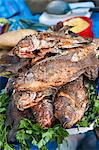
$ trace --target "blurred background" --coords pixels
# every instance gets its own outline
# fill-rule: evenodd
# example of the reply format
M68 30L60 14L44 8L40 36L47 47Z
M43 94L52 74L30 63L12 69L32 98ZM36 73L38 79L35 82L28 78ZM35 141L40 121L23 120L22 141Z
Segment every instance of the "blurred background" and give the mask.
M41 12L45 10L46 7L49 2L53 1L54 0L26 0L26 2L28 5L30 9L33 13ZM66 2L71 2L69 3L73 2L71 3L80 2L86 2L89 0L63 0ZM94 2L96 6L99 6L99 1L97 0L92 0L93 3ZM90 1L91 1L91 0L90 0Z

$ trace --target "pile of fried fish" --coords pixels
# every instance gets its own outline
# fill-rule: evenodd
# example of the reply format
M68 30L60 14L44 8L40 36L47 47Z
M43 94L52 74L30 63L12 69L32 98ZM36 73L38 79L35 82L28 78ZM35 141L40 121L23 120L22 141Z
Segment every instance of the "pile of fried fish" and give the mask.
M48 128L54 125L57 121L61 123L64 128L70 128L80 120L81 120L88 105L88 100L87 91L85 85L84 78L86 77L90 80L94 80L98 77L99 65L99 60L97 57L98 53L98 49L99 43L95 42L90 39L81 37L74 33L70 31L70 26L61 26L57 25L44 32L35 32L35 34L27 36L23 39L12 49L10 53L1 57L0 62L0 73L4 71L9 72L13 75L9 78L6 88L7 93L10 95L11 101L8 107L8 118L6 123L9 124L11 120L15 123L13 125L15 129L15 127L23 117L27 117L34 116L37 123L39 123L43 128ZM11 132L10 134L10 135L14 132Z

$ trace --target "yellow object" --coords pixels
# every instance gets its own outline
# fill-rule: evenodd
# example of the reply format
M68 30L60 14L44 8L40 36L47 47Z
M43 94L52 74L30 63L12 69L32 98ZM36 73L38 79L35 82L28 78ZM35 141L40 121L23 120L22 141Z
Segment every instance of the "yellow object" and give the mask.
M66 20L63 24L65 27L66 25L73 26L70 30L75 33L77 33L81 32L86 29L89 25L89 23L81 18L75 18L71 19L67 21Z
M1 74L0 72L0 77L4 77L9 78L11 77L11 72L2 72Z
M8 24L8 20L4 18L0 18L0 25L2 25L2 23Z

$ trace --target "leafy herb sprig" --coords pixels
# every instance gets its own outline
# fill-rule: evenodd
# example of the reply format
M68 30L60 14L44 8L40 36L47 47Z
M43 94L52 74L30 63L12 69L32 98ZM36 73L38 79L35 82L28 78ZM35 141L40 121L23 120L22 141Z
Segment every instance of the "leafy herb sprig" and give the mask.
M82 127L80 126L85 127L91 126L90 125L94 120L95 122L94 126L97 127L99 127L99 98L97 88L97 84L94 82L89 83L91 82L87 83L86 87L88 92L88 101L89 99L88 104L88 108L85 113L83 117L80 122L77 123L78 127Z
M11 145L8 144L7 139L8 129L5 127L6 113L7 106L9 102L9 99L7 95L6 96L4 89L0 95L0 149L9 150L13 150L13 147L12 149Z
M37 124L33 124L31 120L26 119L22 119L24 120L21 120L19 127L20 130L17 133L16 137L19 142L21 145L21 147L26 147L28 144L28 140L26 141L26 139L30 139L29 140L33 142L31 143L36 146L38 146L39 149L43 149L45 150L45 146L49 141L53 140L57 140L58 144L61 144L63 139L67 137L69 135L67 131L59 124L55 125L53 128L45 129L44 129Z

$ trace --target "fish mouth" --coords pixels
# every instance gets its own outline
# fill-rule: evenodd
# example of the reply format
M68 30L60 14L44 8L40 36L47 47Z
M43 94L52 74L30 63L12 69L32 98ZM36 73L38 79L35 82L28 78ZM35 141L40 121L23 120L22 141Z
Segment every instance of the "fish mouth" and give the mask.
M62 124L64 128L67 128L68 124L71 120L70 118L63 115L62 115L60 119L61 120L61 124Z

